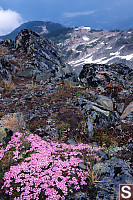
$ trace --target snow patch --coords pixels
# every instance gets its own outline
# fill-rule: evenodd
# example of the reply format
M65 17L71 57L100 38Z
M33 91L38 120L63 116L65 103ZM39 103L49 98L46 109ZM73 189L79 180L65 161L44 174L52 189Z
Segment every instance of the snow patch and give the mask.
M133 58L133 54L128 54L130 55L122 56L118 56L123 59L130 60Z
M97 38L93 40L91 40L88 44L88 45L93 43L97 41L99 39Z
M91 54L90 56L86 58L82 58L76 61L73 61L69 62L69 64L75 67L81 65L89 63L105 64L106 64L110 61L116 58L126 59L127 60L131 60L133 58L133 54L128 55L124 56L117 55L119 54L117 53L118 54L111 53L115 56L113 56L107 59L106 57L101 58L96 60L93 60L93 56Z
M105 49L112 49L112 47L108 47Z
M89 31L91 31L91 27L83 27L81 28Z
M125 46L126 45L122 46L119 50L119 51L125 47Z
M111 56L119 56L120 52L118 51L114 53L110 53Z
M90 39L86 36L84 36L82 37L84 41L89 41Z

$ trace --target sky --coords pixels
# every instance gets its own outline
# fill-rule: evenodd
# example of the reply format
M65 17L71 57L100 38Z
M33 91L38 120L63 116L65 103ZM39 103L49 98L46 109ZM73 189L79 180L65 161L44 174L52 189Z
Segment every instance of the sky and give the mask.
M92 28L101 29L117 28L121 27L123 23L123 28L129 23L128 27L129 25L132 29L133 13L133 0L0 0L0 35L3 35L9 33L21 24L28 21L33 21L33 20L37 21L41 20L44 21L49 21L61 23L62 25L69 26L92 26Z

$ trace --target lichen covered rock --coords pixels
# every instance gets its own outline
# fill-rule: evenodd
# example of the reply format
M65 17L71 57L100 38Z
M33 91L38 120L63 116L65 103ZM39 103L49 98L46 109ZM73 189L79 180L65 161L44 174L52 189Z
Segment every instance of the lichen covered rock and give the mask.
M3 125L1 123L0 125L0 143L3 143L5 138L6 138L7 134Z
M132 121L133 119L133 102L131 102L126 108L123 112L121 116L121 119L125 119L126 118L130 121Z

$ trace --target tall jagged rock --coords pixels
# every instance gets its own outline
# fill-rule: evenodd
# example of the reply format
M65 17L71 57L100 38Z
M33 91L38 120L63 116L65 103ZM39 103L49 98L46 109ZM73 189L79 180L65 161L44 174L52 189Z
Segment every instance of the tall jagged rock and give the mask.
M38 34L37 33L30 30L24 29L17 35L14 46L13 41L9 40L10 41L4 41L0 43L0 77L2 81L11 81L13 75L16 79L18 77L34 78L35 81L39 81L43 80L45 81L55 77L59 78L60 77L69 78L73 80L76 79L76 75L74 74L72 69L70 65L64 63L61 58L59 49L58 48L53 42L42 37Z
M25 69L18 73L19 76L26 76L24 77L34 76L36 81L45 80L49 79L47 78L55 77L56 75L61 77L67 75L67 76L71 76L73 74L72 69L71 67L63 63L60 56L59 51L57 47L53 42L42 37L36 33L32 31L25 29L24 28L17 36L15 42L15 47L17 51L23 54L26 54L34 60L34 62L29 65L27 65Z

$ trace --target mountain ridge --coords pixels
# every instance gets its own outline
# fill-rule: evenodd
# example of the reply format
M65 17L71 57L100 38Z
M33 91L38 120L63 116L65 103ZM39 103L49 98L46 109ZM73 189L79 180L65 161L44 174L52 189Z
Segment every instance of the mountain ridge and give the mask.
M24 23L10 33L6 35L2 36L0 36L0 39L3 40L10 39L15 40L15 38L19 32L23 30L24 29L28 29L38 33L39 34L44 37L49 38L55 35L57 36L61 34L64 30L64 33L68 33L66 32L72 29L70 28L65 27L58 23L54 23L49 21L30 21L25 23Z
M127 65L132 68L133 64L133 47L132 49L133 41L133 29L130 29L121 31L117 29L113 31L99 30L94 30L89 27L87 28L83 26L75 28L69 28L65 27L58 23L47 22L41 21L32 21L30 22L26 22L16 29L11 33L5 36L0 37L2 39L11 39L15 40L16 35L23 29L28 29L36 32L43 37L51 40L57 44L59 48L62 52L62 56L64 57L65 61L72 65L74 70L80 72L83 64L90 63L105 64L122 63Z

